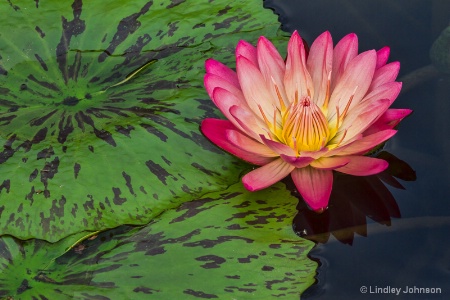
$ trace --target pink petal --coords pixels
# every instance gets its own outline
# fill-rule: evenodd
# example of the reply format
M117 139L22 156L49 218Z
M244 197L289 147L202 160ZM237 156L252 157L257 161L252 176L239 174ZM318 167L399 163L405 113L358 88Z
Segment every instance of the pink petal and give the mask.
M339 111L342 113L352 97L352 101L350 107L351 108L359 103L366 93L371 83L375 71L376 55L375 51L371 50L362 53L357 56L349 63L340 80L336 83L336 87L332 93L329 106L332 108L339 106Z
M297 168L303 168L307 166L313 161L314 161L314 158L310 157L306 157L300 156L299 157L280 154L280 156L283 160L291 165L295 166Z
M399 72L400 67L400 63L398 62L393 62L391 63L383 66L375 71L374 76L372 80L371 86L369 88L369 92L378 87L386 83L394 81L396 79Z
M311 163L311 166L318 169L327 170L332 170L345 166L350 160L350 159L346 157L342 157L336 156L338 157L323 157Z
M248 107L244 99L243 101L243 96L239 97L227 90L217 86L214 90L211 98L215 104L228 120L230 120L238 129L243 130L243 129L240 125L235 119L230 112L230 108L233 106L239 106ZM214 75L210 75L208 78L213 79L218 77ZM205 81L212 82L206 78L205 77ZM209 86L212 83L207 83L209 84L204 84Z
M307 168L295 169L291 174L292 178L299 192L303 198L310 208L316 211L320 211L328 206L329 198L331 193L333 181L333 176L332 171L328 170L321 170L315 169L311 167L305 167Z
M205 61L205 65L206 73L213 74L219 76L233 85L237 88L240 89L238 78L236 72L235 72L228 67L221 63L213 59L208 59Z
M317 151L300 151L300 156L306 156L311 157L315 159L319 159L321 157L325 155L330 151L327 147L328 146L324 146L323 148Z
M412 110L408 109L388 109L382 116L365 131L364 130L364 135L369 135L376 132L384 130L389 129L395 128L400 122L400 121L411 113L412 113Z
M273 119L274 109L273 105L275 99L272 99L271 95L265 83L265 81L260 71L256 66L243 56L237 56L237 72L242 91L249 107L256 115L261 116L260 107L270 121Z
M376 69L377 69L383 66L387 63L390 53L390 48L386 46L377 51L377 56Z
M356 119L366 112L373 109L373 107L380 105L380 101L384 102L386 100L379 100L382 99L387 99L389 103L385 105L389 107L394 101L400 92L402 83L398 82L390 82L378 87L365 96L361 102L354 107L350 109L347 115L344 120L343 124L340 127L341 132L350 126L351 126ZM337 116L336 111L332 110L329 110L329 116L328 118L330 123L334 122Z
M348 65L351 60L357 56L358 52L358 39L356 34L350 33L340 40L337 44L333 52L333 68L332 75L331 90L334 90L336 83L340 81L341 77Z
M330 142L335 143L341 140L343 133L347 130L346 134L341 144L344 145L351 140L357 135L362 133L369 127L387 110L390 105L390 101L387 99L382 99L375 102L371 102L362 113L358 115L356 114L349 117L345 118L336 135Z
M233 145L237 147L250 153L253 153L265 157L276 157L280 156L265 145L235 130L227 130L225 134L228 141Z
M304 96L313 95L314 91L311 77L307 69L306 64L305 49L302 40L297 31L294 31L288 43L288 52L286 62L286 71L284 81L287 96L290 102L294 101L297 93L299 99Z
M377 87L373 90L368 93L361 102L372 101L376 101L380 99L389 99L390 103L392 104L397 97L401 90L402 84L401 82L397 82L393 81L394 82L389 82L384 84Z
M264 135L260 135L260 137L262 141L264 144L275 152L279 154L282 154L291 156L295 156L295 151L290 147L286 145L279 142L274 141L266 138Z
M384 160L370 157L362 156L346 156L351 159L348 164L340 168L337 168L336 171L352 175L360 176L364 176L373 175L379 173L383 171L388 167L388 163Z
M239 88L235 87L233 84L219 76L214 74L207 73L204 77L204 85L207 92L211 99L214 101L213 97L213 93L216 88L220 88L228 91L234 95L238 98L242 100L238 101L241 103L245 103L245 107L247 105L242 92Z
M243 56L257 67L258 67L258 63L257 52L256 47L245 41L242 40L238 42L235 53L236 57Z
M277 50L271 42L264 37L260 37L257 47L258 59L259 68L271 93L271 97L274 99L278 99L278 95L275 86L276 85L285 105L288 106L289 104L285 91L283 82L285 71L285 64L283 59ZM278 106L278 103L275 104Z
M227 131L232 130L236 130L233 124L229 121L225 120L213 119L208 118L202 121L201 130L206 137L219 147L228 152L246 161L256 165L264 165L270 163L274 158L265 157L252 152L249 152L241 149L230 143L227 138Z
M328 77L331 75L333 54L333 44L332 39L330 34L327 30L319 36L313 43L311 46L309 54L307 61L307 68L311 76L314 90L314 94L312 99L318 106L322 106L327 96Z
M380 131L370 135L364 136L363 138L356 141L352 143L347 147L341 151L337 151L335 155L352 155L363 154L389 139L398 131L389 129L387 130Z
M245 108L241 106L233 105L229 111L233 118L238 124L240 128L242 128L244 133L245 133L256 140L260 140L260 135L267 133L264 130L267 126L259 119L250 110Z
M245 175L242 179L245 188L250 191L255 191L263 189L279 181L291 173L294 167L286 163L280 158L279 158Z

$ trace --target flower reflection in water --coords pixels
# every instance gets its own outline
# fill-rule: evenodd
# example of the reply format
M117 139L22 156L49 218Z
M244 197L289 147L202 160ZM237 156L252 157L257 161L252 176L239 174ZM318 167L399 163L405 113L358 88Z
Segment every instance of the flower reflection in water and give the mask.
M299 202L298 213L294 219L293 229L298 235L319 243L327 243L331 234L340 242L352 245L355 233L367 237L367 226L366 217L385 225L390 226L392 218L401 218L400 211L394 197L385 184L396 188L405 189L397 178L406 181L412 181L416 179L415 171L405 162L387 152L383 151L376 156L389 162L389 167L384 171L375 175L362 177L343 174L334 172L334 186L330 198L329 208L321 214L317 214L306 206L303 201ZM287 181L288 186L293 184ZM293 185L291 190L296 191Z

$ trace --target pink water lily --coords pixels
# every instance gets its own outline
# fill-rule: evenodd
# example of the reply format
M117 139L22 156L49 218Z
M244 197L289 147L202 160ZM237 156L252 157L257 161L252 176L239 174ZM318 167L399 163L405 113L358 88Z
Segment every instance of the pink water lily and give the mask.
M244 186L251 191L261 190L275 183L290 174L298 190L311 209L321 211L327 207L333 184L333 170L349 174L361 176L376 174L386 169L388 165L387 161L363 155L396 134L394 127L412 110L389 108L400 92L401 83L395 81L399 70L399 62L387 63L390 50L387 46L378 51L372 50L358 54L358 43L356 34L350 34L341 39L334 48L330 32L324 32L312 44L308 55L299 33L294 32L289 41L285 62L272 43L264 37L260 38L256 47L244 41L239 42L236 49L236 72L219 62L212 59L205 61L206 73L204 83L209 96L228 120L206 119L201 123L201 131L216 145L236 156L260 167L246 174L242 179Z

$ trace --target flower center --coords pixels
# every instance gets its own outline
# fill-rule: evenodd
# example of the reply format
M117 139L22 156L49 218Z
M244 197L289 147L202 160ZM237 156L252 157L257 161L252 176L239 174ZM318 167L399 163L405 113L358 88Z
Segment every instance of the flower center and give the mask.
M267 125L269 137L273 140L278 141L291 147L299 155L301 151L317 151L324 147L328 141L330 136L330 132L327 120L320 108L313 102L309 96L305 96L298 99L298 94L288 107L286 107L277 87L276 88L279 100L279 105L274 107L273 120L270 122L260 106L261 113Z
M326 119L319 107L312 101L308 95L299 100L296 98L281 116L282 120L281 125L281 136L277 135L281 142L282 142L294 149L298 153L301 151L318 151L324 146L328 140L329 134L328 124Z

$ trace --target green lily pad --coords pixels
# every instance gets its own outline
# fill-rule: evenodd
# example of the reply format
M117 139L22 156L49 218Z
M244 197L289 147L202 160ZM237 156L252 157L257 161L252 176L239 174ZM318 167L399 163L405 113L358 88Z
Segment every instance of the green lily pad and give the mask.
M94 239L84 241L61 256L67 246L66 239L54 244L36 240L19 241L11 237L4 237L0 242L0 270L3 276L0 280L0 296L18 299L191 299L199 298L218 299L298 299L300 294L313 283L317 263L309 259L306 255L314 244L295 235L291 227L297 199L289 194L284 185L280 183L263 192L249 193L239 184L232 185L229 189L209 194L198 200L182 204L178 209L168 211L155 219L147 226L140 228L124 226L102 233Z
M20 2L12 0L1 5L0 36L0 145L0 235L8 234L22 239L37 238L53 242L78 232L100 230L126 224L145 224L166 209L194 199L206 193L223 189L236 182L245 164L217 149L199 133L198 124L202 119L216 114L203 88L204 60L210 57L232 64L235 46L240 38L255 42L260 35L280 39L278 18L269 10L263 9L261 1L188 1L169 0L124 2L117 0L105 2L76 0L72 2L56 0Z

